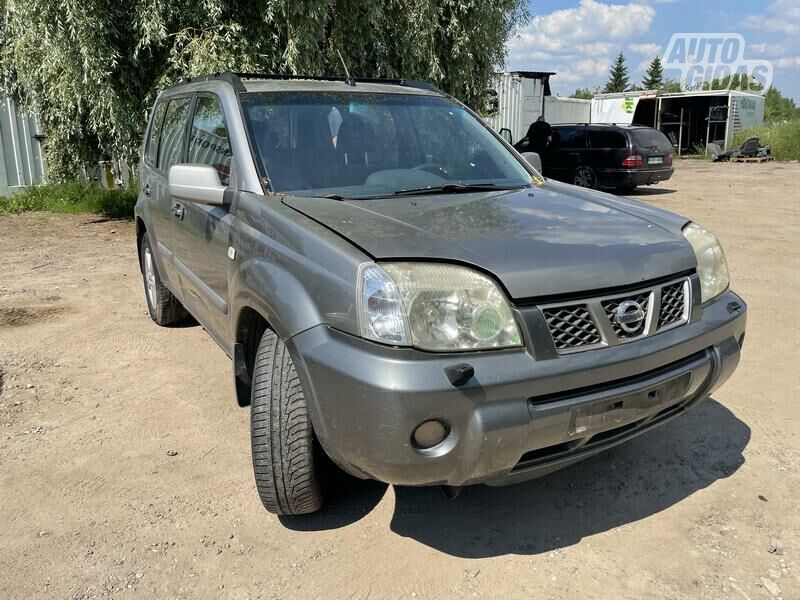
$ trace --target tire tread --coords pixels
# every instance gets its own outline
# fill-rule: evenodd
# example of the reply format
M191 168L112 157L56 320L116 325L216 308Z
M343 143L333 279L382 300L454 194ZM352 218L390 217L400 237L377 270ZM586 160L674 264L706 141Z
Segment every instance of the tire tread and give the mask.
M314 456L314 444L313 431L304 395L293 362L285 345L272 331L267 330L262 337L255 361L251 403L251 433L253 460L256 484L262 503L268 511L281 515L296 515L314 512L322 506L322 496Z

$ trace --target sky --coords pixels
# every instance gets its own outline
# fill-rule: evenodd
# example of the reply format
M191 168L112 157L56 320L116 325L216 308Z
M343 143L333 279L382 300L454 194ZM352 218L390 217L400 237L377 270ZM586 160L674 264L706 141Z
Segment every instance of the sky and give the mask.
M532 0L530 4L531 21L507 42L506 70L554 71L558 74L551 79L552 93L564 96L570 95L578 88L601 86L605 84L611 64L618 52L623 51L629 66L632 83L640 84L647 66L654 55L662 56L673 33L739 33L745 40L744 59L770 60L774 68L773 85L800 103L800 0L768 0L764 1L716 0ZM680 73L666 71L665 76L678 78Z

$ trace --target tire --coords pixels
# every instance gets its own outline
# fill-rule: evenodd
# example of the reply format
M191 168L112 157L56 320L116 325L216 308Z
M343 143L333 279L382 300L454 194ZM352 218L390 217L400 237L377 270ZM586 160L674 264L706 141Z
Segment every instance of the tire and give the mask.
M140 253L140 260L147 304L149 313L153 321L162 327L184 320L188 315L187 311L163 283L160 278L157 267L147 235L142 238Z
M595 189L597 186L597 178L595 172L589 167L585 165L578 166L572 175L572 184L581 187Z
M256 486L263 505L269 512L279 515L299 515L315 512L323 506L319 461L315 461L315 440L305 397L291 357L284 343L268 329L261 338L254 365L251 399L251 443Z

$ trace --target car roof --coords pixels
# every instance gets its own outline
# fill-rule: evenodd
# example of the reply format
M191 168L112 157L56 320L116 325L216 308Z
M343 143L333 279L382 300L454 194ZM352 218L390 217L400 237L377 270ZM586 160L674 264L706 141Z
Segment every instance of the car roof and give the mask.
M218 72L211 74L187 78L169 88L165 92L179 91L183 86L191 85L194 90L206 83L216 85L223 83L231 84L236 92L329 92L407 94L434 96L448 96L431 84L423 81L402 79L373 79L326 76L294 75L247 73Z
M610 128L627 130L650 129L654 128L644 125L604 123L559 123L557 124L553 124L552 127L560 127L564 126L571 127L581 126L601 128Z
M243 82L247 92L336 92L359 93L384 93L442 96L442 94L423 89L403 86L398 84L366 82L356 82L355 86L349 85L342 81L326 81L298 79L291 80L250 80Z

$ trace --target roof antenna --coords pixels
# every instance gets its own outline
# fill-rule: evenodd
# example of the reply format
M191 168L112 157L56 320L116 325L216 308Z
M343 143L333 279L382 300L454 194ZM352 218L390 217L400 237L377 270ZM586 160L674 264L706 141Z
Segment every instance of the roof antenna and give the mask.
M356 83L355 79L350 76L349 71L345 62L339 50L337 49L337 53L343 66L346 75L345 80L345 84L355 87Z

